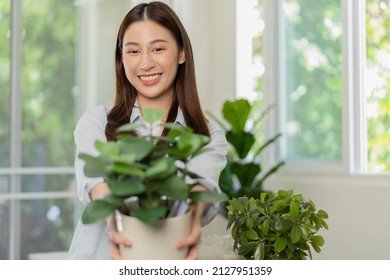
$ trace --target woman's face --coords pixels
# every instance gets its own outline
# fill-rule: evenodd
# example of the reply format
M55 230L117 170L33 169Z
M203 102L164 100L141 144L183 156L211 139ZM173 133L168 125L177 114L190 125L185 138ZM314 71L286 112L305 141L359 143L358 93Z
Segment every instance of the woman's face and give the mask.
M149 20L134 22L126 30L124 36L122 50L123 48L122 60L127 78L137 91L137 96L139 103L145 105L155 103L157 101L163 104L171 104L173 93L173 83L177 73L178 65L185 62L185 56L183 51L179 51L178 46L174 38L169 31L169 30L153 21Z

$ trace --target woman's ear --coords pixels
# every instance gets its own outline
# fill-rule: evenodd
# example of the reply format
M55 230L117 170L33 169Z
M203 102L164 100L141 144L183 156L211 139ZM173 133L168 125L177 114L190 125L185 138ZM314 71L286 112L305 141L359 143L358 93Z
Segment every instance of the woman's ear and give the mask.
M180 50L179 59L179 64L183 64L186 60L186 58L184 50L182 50L181 52Z

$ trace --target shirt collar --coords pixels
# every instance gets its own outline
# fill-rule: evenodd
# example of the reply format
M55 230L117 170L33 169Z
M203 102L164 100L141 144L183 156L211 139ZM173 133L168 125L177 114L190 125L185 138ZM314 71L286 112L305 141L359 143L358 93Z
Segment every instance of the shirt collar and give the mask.
M138 102L137 98L134 103L132 113L130 117L130 123L134 123L135 122L139 119L141 118L141 111ZM183 125L185 125L185 119L182 111L179 106L177 116L175 122L175 123Z
M139 119L141 118L141 112L138 104L138 100L136 99L134 104L133 106L132 113L130 117L130 123L134 123L135 122Z

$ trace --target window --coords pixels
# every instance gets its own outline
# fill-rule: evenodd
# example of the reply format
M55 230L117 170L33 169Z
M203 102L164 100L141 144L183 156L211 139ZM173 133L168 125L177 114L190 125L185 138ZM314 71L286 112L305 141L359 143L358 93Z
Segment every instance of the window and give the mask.
M390 2L382 0L367 0L366 3L366 67L365 93L366 103L367 131L368 153L368 170L375 172L390 171L390 66L390 32L389 28L390 24Z
M341 107L342 103L341 42L341 23L340 0L323 1L287 0L282 3L281 10L282 33L281 35L282 65L284 81L282 85L283 98L285 102L284 106L285 155L286 159L306 159L313 158L331 160L340 160L342 155Z
M74 146L72 133L75 126L77 103L77 69L76 65L77 45L77 11L73 0L62 1L48 0L10 0L0 2L0 63L1 72L0 77L0 116L0 259L28 259L31 253L60 251L68 249L74 229L74 220L76 215L73 176Z
M277 1L259 0L250 2L243 13L237 7L238 35L247 34L246 45L250 44L253 49L247 48L246 54L250 54L246 69L251 65L256 69L248 75L256 82L248 81L249 77L238 76L238 85L251 84L252 93L245 95L251 99L255 91L259 99L264 101L263 107L272 104L276 105L275 120L270 122L269 136L281 130L284 136L277 149L276 155L287 160L291 167L300 169L304 166L316 172L357 173L377 173L390 171L390 67L390 30L385 27L390 25L390 2L383 0L352 1L346 0L281 0ZM251 24L240 27L252 15L253 19ZM240 52L240 60L247 56ZM238 92L248 92L239 87ZM254 25L253 20L260 24Z

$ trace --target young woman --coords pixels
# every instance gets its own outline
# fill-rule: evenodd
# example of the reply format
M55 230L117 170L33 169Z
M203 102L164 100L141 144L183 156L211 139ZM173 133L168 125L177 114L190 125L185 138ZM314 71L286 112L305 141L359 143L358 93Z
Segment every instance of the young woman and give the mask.
M88 111L79 120L74 133L77 151L75 164L78 192L81 202L85 205L91 201L101 198L109 193L109 189L102 179L86 177L83 173L83 163L77 156L81 152L92 154L98 152L93 148L96 140L115 141L116 129L123 124L140 122L142 117L142 109L148 107L164 109L167 113L161 121L168 122L175 122L191 127L195 132L212 137L208 147L213 148L190 161L191 170L201 175L204 179L188 182L194 185L192 191L208 191L219 192L218 180L221 170L225 167L226 161L227 144L224 133L216 124L206 119L202 111L197 91L193 53L188 35L178 17L168 5L160 2L153 2L136 5L125 17L119 29L115 51L116 89L115 103L110 110L101 105ZM69 259L121 259L119 244L131 246L131 241L116 231L114 222L84 225L79 221L69 252ZM200 239L201 227L209 223L218 212L217 205L206 205L202 203L195 203L190 207L193 212L192 229L187 237L177 242L177 248L189 247L187 259L197 259Z

